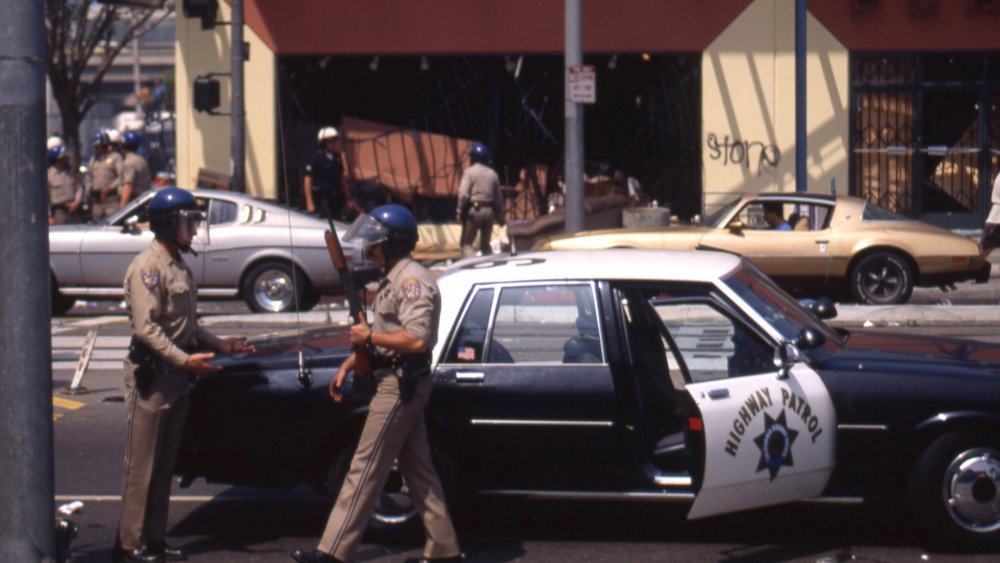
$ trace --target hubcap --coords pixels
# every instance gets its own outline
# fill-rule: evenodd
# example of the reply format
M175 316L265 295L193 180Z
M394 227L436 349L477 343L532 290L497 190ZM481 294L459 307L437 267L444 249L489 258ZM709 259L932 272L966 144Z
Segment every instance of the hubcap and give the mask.
M373 519L383 524L392 525L400 525L415 517L416 509L410 499L408 488L398 468L398 462L394 461L393 465L383 490L378 499L372 514Z
M279 270L268 270L259 276L254 287L254 296L256 301L263 309L276 312L286 310L291 304L294 298L294 285L291 278L286 272Z
M864 278L866 289L869 294L873 296L890 296L897 292L900 285L900 274L897 269L884 262L880 267L874 267L868 270L867 274Z
M952 461L944 475L943 490L945 504L951 518L965 529L981 533L994 532L1000 528L1000 462L997 458L997 452L989 449L976 449L963 452Z

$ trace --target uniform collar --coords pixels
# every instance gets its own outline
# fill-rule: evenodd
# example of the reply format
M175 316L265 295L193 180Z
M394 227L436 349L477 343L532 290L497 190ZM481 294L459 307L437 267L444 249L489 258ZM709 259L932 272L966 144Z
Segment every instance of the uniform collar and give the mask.
M151 245L152 250L161 260L164 256L168 262L175 263L179 265L185 265L182 257L174 258L166 247L158 240L154 238L153 242Z
M399 276L403 268L413 260L409 255L400 259L391 269L386 276L386 280L393 281Z

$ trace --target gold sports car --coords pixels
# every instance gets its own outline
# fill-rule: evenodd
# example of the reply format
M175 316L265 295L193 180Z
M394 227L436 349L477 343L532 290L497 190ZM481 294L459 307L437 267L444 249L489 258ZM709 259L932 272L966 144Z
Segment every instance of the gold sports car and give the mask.
M708 249L725 251L748 257L785 289L800 295L850 294L857 302L875 304L906 303L915 286L948 286L956 282L970 280L985 284L990 278L990 263L980 256L978 243L942 228L895 214L857 197L794 193L746 195L734 200L706 219L703 225L693 225L588 231L545 239L535 245L534 249L635 248L662 249Z

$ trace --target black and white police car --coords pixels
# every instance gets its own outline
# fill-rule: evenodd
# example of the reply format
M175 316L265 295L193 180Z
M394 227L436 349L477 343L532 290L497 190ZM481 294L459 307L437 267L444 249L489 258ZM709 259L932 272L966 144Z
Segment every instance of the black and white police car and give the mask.
M691 519L803 499L911 507L916 522L939 540L965 547L996 548L1000 535L1000 347L978 342L833 330L819 319L834 312L828 302L807 311L745 259L724 253L606 250L546 252L465 260L451 267L439 279L443 304L433 365L435 388L426 418L436 461L452 501L469 493L559 498L689 502ZM219 359L226 370L193 383L192 428L177 470L186 479L289 487L304 482L338 489L365 416L365 398L356 396L336 405L327 396L327 384L347 352L346 326L333 327L257 340L258 354ZM415 520L400 479L390 478L372 524L391 529Z

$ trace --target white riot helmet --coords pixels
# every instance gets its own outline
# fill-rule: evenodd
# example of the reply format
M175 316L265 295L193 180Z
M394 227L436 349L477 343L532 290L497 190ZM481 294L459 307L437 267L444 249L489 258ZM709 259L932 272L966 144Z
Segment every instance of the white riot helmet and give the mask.
M52 135L47 140L47 150L50 150L56 147L64 145L62 138L57 135Z
M115 145L119 145L122 141L122 137L120 132L117 129L111 128L105 130L108 136L110 143Z
M327 126L320 129L317 135L317 141L320 143L330 140L334 140L339 138L339 133L336 128L331 126Z

